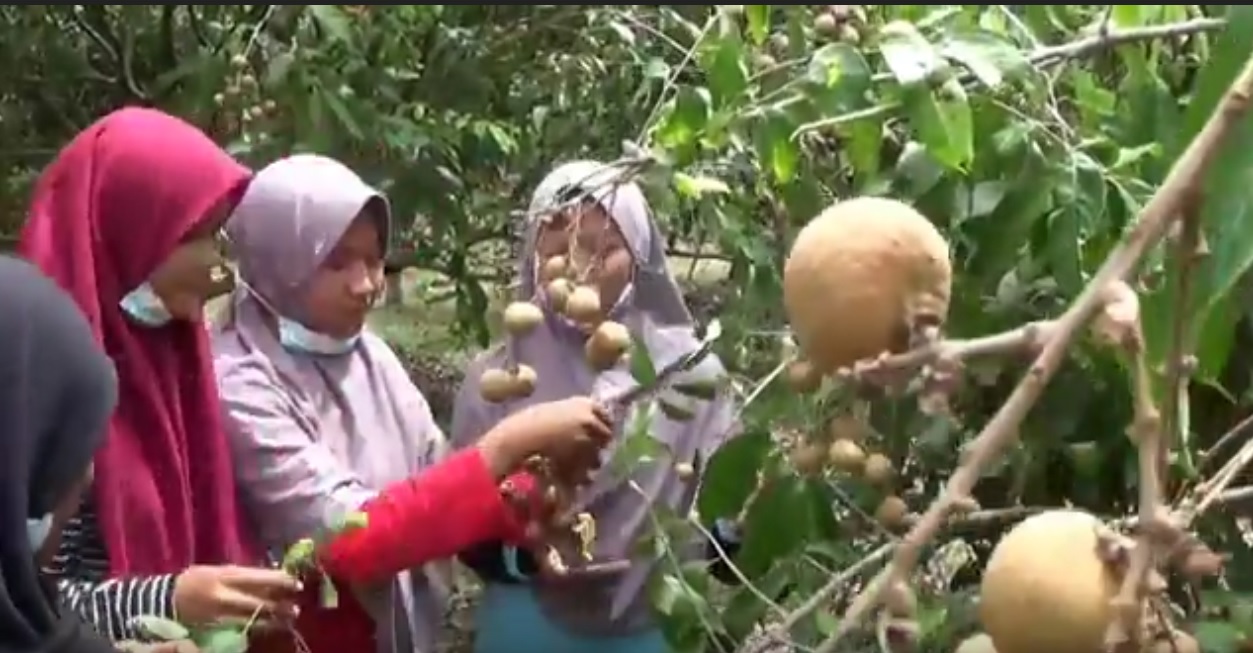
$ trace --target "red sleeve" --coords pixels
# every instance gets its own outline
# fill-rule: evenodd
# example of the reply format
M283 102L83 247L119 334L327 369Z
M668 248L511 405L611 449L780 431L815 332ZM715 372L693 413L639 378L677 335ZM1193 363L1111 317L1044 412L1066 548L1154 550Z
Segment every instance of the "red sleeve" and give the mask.
M367 526L341 535L323 549L319 561L330 575L347 582L372 582L385 579L401 571L454 555L478 543L494 540L516 541L525 528L505 500L479 449L472 447L453 454L436 465L415 476L388 487L361 508L368 518ZM526 474L517 474L508 479L528 490L535 484Z

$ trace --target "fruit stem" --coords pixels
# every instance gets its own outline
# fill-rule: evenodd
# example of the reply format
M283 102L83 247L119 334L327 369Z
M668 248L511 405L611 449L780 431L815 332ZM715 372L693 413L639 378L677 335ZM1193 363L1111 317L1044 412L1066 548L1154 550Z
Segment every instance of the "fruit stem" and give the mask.
M1181 216L1187 200L1199 186L1203 175L1217 157L1221 145L1248 111L1253 88L1253 61L1250 57L1205 125L1174 165L1131 229L1111 252L1085 288L1054 325L1036 360L1006 401L973 442L969 455L949 479L947 487L900 543L891 562L853 601L834 633L816 649L816 653L834 653L840 642L880 604L884 590L893 582L907 579L918 561L922 549L943 526L955 498L968 496L987 466L1017 438L1022 421L1038 399L1079 332L1102 307L1103 291L1113 282L1125 279L1148 250L1159 242L1173 222Z

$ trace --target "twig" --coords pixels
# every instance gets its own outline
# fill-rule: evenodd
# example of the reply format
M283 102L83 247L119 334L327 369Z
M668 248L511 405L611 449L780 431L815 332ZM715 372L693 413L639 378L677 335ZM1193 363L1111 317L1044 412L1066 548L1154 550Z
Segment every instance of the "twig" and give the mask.
M1037 321L1000 333L968 339L937 340L902 353L859 362L851 368L846 368L837 372L837 379L862 379L887 373L912 372L940 359L965 360L1037 348L1046 342L1054 329L1054 321Z
M1247 434L1253 426L1253 414L1251 414L1239 422L1225 433L1208 449L1202 454L1198 462L1198 466L1203 466L1212 461L1217 454L1232 444L1239 438Z
M945 490L902 541L888 567L857 596L834 633L817 649L818 653L834 653L840 641L880 603L883 592L890 583L905 580L918 561L922 548L940 529L951 510L954 501L968 496L984 470L1004 449L1017 439L1019 426L1057 369L1080 328L1088 322L1099 308L1103 289L1113 282L1125 279L1148 249L1159 242L1168 227L1184 208L1185 192L1193 187L1216 158L1220 148L1235 125L1248 110L1253 86L1253 59L1250 58L1209 120L1176 163L1156 193L1144 208L1135 225L1124 237L1079 296L1057 321L1038 358L1001 408L973 442L968 456L950 478Z
M1177 270L1172 326L1166 362L1165 389L1162 406L1161 427L1164 438L1158 463L1160 475L1166 475L1169 468L1169 453L1177 442L1184 442L1187 434L1182 431L1181 402L1187 395L1190 373L1188 343L1191 337L1190 318L1195 313L1191 310L1193 279L1197 265L1204 253L1201 217L1202 192L1197 188L1189 200L1179 223L1180 236L1175 248Z
M1142 602L1146 592L1146 581L1157 557L1160 528L1156 528L1164 515L1162 508L1162 481L1159 464L1163 442L1162 420L1153 398L1153 386L1145 351L1141 325L1137 314L1129 346L1135 358L1132 367L1134 406L1134 421L1129 430L1138 448L1139 533L1118 592L1111 601L1115 613L1105 637L1107 650L1119 650L1125 646L1138 644L1141 632Z

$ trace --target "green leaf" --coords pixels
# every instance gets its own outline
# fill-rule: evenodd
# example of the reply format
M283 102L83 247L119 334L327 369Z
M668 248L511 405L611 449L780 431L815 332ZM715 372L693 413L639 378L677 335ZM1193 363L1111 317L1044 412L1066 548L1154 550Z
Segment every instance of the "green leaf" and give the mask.
M907 87L925 84L930 77L945 69L947 65L933 46L917 29L913 24L903 21L894 21L885 25L880 32L880 52L893 75L902 86Z
M716 178L704 176L694 176L679 172L674 172L673 179L676 190L682 195L691 199L699 199L708 194L723 194L730 193L731 189L723 182Z
M737 38L724 38L719 41L710 55L706 57L704 66L714 107L719 109L734 103L744 92L748 84L748 75L745 67L743 47Z
M792 181L798 170L801 154L796 144L792 139L793 124L783 112L771 111L765 117L758 131L757 146L763 165L771 172L778 183L784 185Z
M348 16L336 5L307 5L318 24L329 38L335 41L346 42L351 41L352 34Z
M195 639L201 653L246 653L249 644L247 635L239 629L232 627L227 627L211 630Z
M717 450L707 463L700 484L700 492L697 498L697 510L703 522L710 523L719 518L735 518L755 486L757 473L767 461L772 445L770 434L764 430L753 430L732 439Z
M645 386L655 383L657 378L657 370L650 354L644 343L633 340L629 351L629 370L636 383Z
M1030 68L1030 63L1020 50L1000 35L991 32L970 30L952 36L939 47L944 57L956 61L969 70L983 84L989 88L998 88L1007 77Z
M321 580L320 589L320 607L327 609L336 609L339 605L339 594L333 580L328 575L323 575Z
M770 22L770 16L772 7L768 5L745 5L745 11L749 35L755 45L759 46L763 44L769 34Z
M325 104L336 118L340 127L344 129L356 140L361 141L366 139L363 131L347 106L337 93L324 88L321 96Z
M188 639L191 631L178 622L153 615L143 615L135 618L135 623L139 630L155 639L166 641L174 641Z
M954 170L964 170L974 157L974 142L973 119L965 88L954 79L950 79L934 91L921 86L903 89L902 95L911 126L918 139L935 159Z
M801 547L811 536L808 519L812 498L805 496L809 489L803 481L794 476L773 477L759 494L749 508L743 527L745 535L740 549L736 556L736 563L749 578L755 578L765 573L776 561Z
M634 410L632 414L632 421L628 426L624 437L620 438L613 448L609 466L617 477L625 478L634 472L638 466L665 458L671 453L666 445L652 435L652 419L649 410Z

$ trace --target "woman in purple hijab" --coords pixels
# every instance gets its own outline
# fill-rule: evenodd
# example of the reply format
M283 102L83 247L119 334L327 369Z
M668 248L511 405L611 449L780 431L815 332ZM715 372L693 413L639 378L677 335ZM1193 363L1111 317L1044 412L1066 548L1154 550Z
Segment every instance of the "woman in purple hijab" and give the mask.
M479 446L447 456L446 442L425 401L390 348L364 326L365 317L381 290L391 213L386 199L344 165L324 157L300 154L277 161L258 172L226 224L227 235L240 270L230 312L212 337L216 370L241 495L270 550L279 552L305 538L316 538L352 511L366 514L367 525L335 538L319 555L320 568L341 588L334 606L317 601L319 583L310 581L297 628L312 653L430 653L443 607L444 573L431 564L485 540L523 540L522 528L497 486L532 454L551 454L595 458L612 436L610 423L591 398L570 396L536 406L480 433ZM294 641L265 642L264 650L293 650ZM525 483L525 476L513 475L509 480Z
M507 367L504 347L487 353L471 364L455 405L451 437L454 447L467 447L495 423L535 403L583 395L606 399L635 384L624 364L597 374L584 361L587 331L553 310L539 285L540 269L550 257L568 254L569 241L596 242L600 258L591 278L607 308L604 316L627 326L634 340L645 345L657 369L700 348L692 318L668 269L663 240L641 189L635 183L609 183L615 171L600 163L583 161L563 164L542 181L533 197L529 217L579 197L570 210L540 218L528 217L518 271L519 299L535 301L544 307L545 319L533 332L512 341L512 357L536 369L537 390L527 398L491 404L483 398L476 382L486 369ZM475 653L663 653L669 649L652 617L645 586L653 565L634 556L634 544L650 523L650 503L683 513L690 509L699 475L681 476L675 469L685 462L698 471L735 428L735 406L725 393L697 405L691 419L678 421L652 410L650 434L664 443L673 457L641 464L625 479L605 469L576 498L572 511L589 511L596 519L595 562L630 561L621 573L581 573L577 567L560 579L525 573L538 567L513 546L479 547L461 556L487 580L476 622ZM724 368L711 356L689 374L701 378L722 376ZM634 417L628 416L616 425L617 436Z

